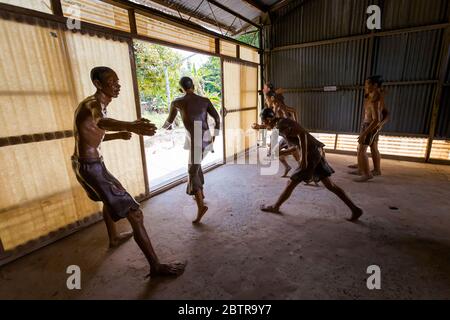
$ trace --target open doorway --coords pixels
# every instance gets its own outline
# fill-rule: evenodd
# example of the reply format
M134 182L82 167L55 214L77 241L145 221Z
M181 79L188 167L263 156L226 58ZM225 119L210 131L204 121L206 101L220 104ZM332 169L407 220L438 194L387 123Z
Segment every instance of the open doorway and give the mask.
M222 90L220 58L191 52L142 41L134 41L136 60L137 74L142 116L156 124L158 131L154 137L145 137L144 141L150 190L154 190L164 186L187 175L187 167L189 151L184 149L185 139L185 130L179 114L175 121L173 130L167 130L161 129L167 117L171 101L182 95L179 89L178 80L184 76L190 76L194 81L196 93L210 99L217 111L221 114L222 102ZM221 130L221 136L217 137L214 144L214 152L209 152L202 163L204 168L223 162L223 130ZM213 127L214 119L209 119L211 131Z

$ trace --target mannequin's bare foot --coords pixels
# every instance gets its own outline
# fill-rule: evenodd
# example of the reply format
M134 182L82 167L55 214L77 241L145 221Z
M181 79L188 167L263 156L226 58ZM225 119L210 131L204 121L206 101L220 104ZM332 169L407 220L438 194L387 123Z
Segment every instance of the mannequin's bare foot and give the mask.
M110 243L109 247L111 248L115 248L126 242L128 240L133 236L133 232L131 231L127 232L120 233L116 238L110 239Z
M200 223L200 222L202 218L205 214L207 212L208 208L207 206L203 206L203 208L199 209L197 214L197 218L191 223L196 224Z
M382 175L381 171L376 171L374 170L371 172L373 176L381 176Z
M291 171L292 167L288 166L285 168L284 176L283 174L282 178L284 178L288 177L288 173Z
M274 206L269 206L261 205L260 208L261 211L273 213L279 214L280 213L279 208L277 208Z
M357 221L362 215L363 214L363 210L362 209L357 207L353 211L352 209L352 214L351 218L347 219L348 221L353 222Z
M159 264L155 266L151 267L150 273L146 276L151 278L156 277L176 277L181 275L184 271L187 264L186 262L172 262L174 263L164 264Z
M354 182L363 183L373 179L373 176L364 176L366 175L362 176L358 178L353 179Z

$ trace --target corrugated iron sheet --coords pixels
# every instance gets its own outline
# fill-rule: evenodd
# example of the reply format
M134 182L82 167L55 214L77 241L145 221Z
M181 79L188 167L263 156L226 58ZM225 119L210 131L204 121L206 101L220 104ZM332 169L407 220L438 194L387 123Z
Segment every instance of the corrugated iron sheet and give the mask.
M448 68L447 72L446 83L450 83L450 62Z
M429 134L433 96L435 87L434 83L424 85L392 86L386 87L386 106L391 113L391 121L385 126L385 131L389 132L393 132L417 134Z
M272 81L276 86L284 88L307 88L320 87L330 85L339 85L337 86L363 84L364 80L365 58L368 48L368 39L335 44L294 49L282 51L276 51L272 53L271 67L272 71Z
M265 5L269 6L273 5L281 0L260 0L259 2L263 3Z
M434 31L419 32L379 38L376 39L376 45L374 71L375 74L383 75L385 81L411 81L436 79L437 67L440 51L440 45L442 37L442 30L432 30Z
M319 88L323 86L353 86L362 85L364 81L369 40L358 40L329 45L325 45L271 52L270 79L276 86L289 89ZM304 43L366 33L366 9L370 2L364 0L316 0L307 2L302 6L298 5L299 1L295 1L277 13L284 16L275 22L272 31L272 47ZM378 38L374 42L373 73L383 75L386 81L399 82L429 80L436 80L438 72L437 68L442 38L442 29ZM363 103L362 91L357 89L334 92L294 92L286 94L287 102L298 109L303 124L310 130L349 132L359 132ZM436 84L412 84L387 87L386 103L392 114L392 120L385 128L386 132L425 135L429 133L433 100ZM384 1L369 1L383 7L382 24L384 30L418 26L445 22L449 0L386 0ZM447 86L443 99L438 128L438 134L442 136L449 135L450 109L449 104L450 94ZM450 73L446 79L450 81Z
M185 19L189 19L188 15L179 13L177 10L181 8L185 9L192 16L191 20L196 20L192 18L199 17L200 21L202 17L207 17L214 21L216 20L223 25L232 27L231 30L240 30L250 25L226 11L211 4L210 4L205 0L161 0L157 1L147 0L131 0L134 2L157 9L172 15L179 17L180 15ZM222 0L218 1L223 5L249 19L250 20L255 20L260 16L261 12L256 8L244 1L240 0ZM211 25L217 32L215 24ZM221 28L224 33L228 31ZM252 27L248 29L255 29Z
M444 87L443 95L442 97L438 119L436 134L436 137L441 138L445 138L449 139L450 137L450 87Z
M386 0L382 1L372 0L320 0L306 1L304 5L300 5L298 0L278 11L273 27L272 42L274 47L317 41L360 34L368 33L366 26L367 17L366 10L369 5L376 4L380 6L382 11L382 30L386 31L401 28L411 27L442 23L447 21L446 14L449 0Z
M387 30L410 27L420 26L439 23L446 22L447 17L446 15L449 2L448 0L384 0L384 4L382 10L382 28Z
M299 115L299 120L302 126L312 131L326 131L349 132L358 132L360 125L362 115L363 99L363 90L347 90L336 92L322 92L286 93L286 103L290 106L296 108Z
M313 1L308 1L303 5L299 6L296 1L279 12L279 17L273 26L273 32L272 43L274 47L329 39L351 35L361 34L367 32L365 20L366 18L366 10L369 0L315 0Z
M335 92L306 92L286 93L286 101L288 105L296 108L299 114L301 124L310 130L325 131L348 132L359 132L363 115L363 105L364 101L363 90L346 90ZM431 103L434 91L434 85L414 85L412 86L393 86L387 88L386 101L386 105L391 113L391 121L385 126L384 131L391 133L428 134L431 114ZM447 102L447 120L443 119L442 127L447 130L450 113ZM446 98L448 99L448 89Z

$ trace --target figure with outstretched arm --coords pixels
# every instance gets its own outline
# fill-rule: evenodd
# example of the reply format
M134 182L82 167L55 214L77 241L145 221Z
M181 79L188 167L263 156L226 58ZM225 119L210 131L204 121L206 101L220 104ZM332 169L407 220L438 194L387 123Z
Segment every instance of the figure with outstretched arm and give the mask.
M323 183L327 189L333 193L343 201L352 212L349 221L357 221L363 213L362 209L355 205L355 204L342 189L330 179L334 171L328 163L325 157L324 144L315 138L298 123L290 119L282 118L277 117L275 113L272 109L264 109L261 116L264 125L270 129L278 129L280 135L288 141L299 146L302 154L300 166L291 176L288 184L279 197L275 204L268 206L262 204L261 210L267 212L280 213L280 208L290 197L295 188L302 182L313 181Z
M143 214L137 201L133 198L116 178L107 170L100 152L100 146L102 142L120 139L127 140L131 139L132 134L154 136L157 127L148 120L143 118L130 122L113 119L107 116L107 108L111 101L119 96L121 86L117 74L111 69L107 67L97 67L91 70L91 79L97 90L95 94L86 98L80 103L75 112L74 124L75 149L72 158L72 166L78 181L85 190L91 200L103 203L103 215L109 237L110 247L115 247L133 237L147 259L150 266L149 277L164 276L177 276L183 273L186 264L177 262L168 264L161 263L154 250L143 222ZM124 218L128 220L132 228L133 232L118 233L114 223Z
M195 197L198 209L196 218L193 223L198 224L209 208L204 203L205 194L204 191L204 178L201 163L206 154L211 151L216 137L220 132L220 115L214 107L209 99L195 94L193 80L188 77L182 77L179 83L182 91L185 95L173 101L170 108L168 117L163 127L165 129L171 129L173 123L178 113L180 113L186 132L186 142L185 146L189 151L187 194ZM212 117L215 122L214 133L212 136L208 123L208 115Z

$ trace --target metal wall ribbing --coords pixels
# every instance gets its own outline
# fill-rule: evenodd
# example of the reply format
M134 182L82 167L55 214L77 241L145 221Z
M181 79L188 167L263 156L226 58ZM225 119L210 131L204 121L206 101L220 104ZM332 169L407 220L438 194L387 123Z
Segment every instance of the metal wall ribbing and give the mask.
M336 132L358 132L361 120L363 99L362 87L365 79L369 74L381 74L386 81L386 103L392 114L392 120L385 128L385 132L427 136L430 132L434 97L438 85L441 50L444 42L444 31L448 26L449 5L447 0L305 0L293 2L278 12L272 20L271 32L270 79L276 86L286 89L286 100L289 105L297 108L304 126L312 130ZM449 122L450 118L449 101L449 87L445 85L440 108L436 131L436 136L450 138ZM366 27L366 9L371 4L378 4L382 10L382 29L373 35ZM404 30L395 34L379 34L379 32L397 30L402 28L418 28L413 30ZM323 86L338 86L338 92L323 92ZM450 75L446 75L448 83Z

